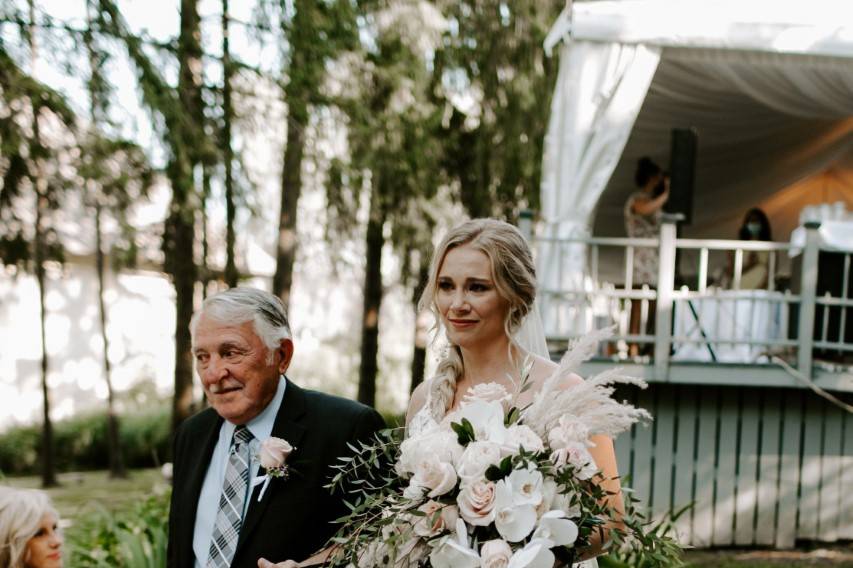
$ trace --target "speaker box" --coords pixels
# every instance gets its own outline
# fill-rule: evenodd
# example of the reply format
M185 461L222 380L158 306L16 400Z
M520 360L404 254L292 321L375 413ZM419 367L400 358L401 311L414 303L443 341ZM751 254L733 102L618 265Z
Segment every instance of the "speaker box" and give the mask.
M671 139L670 178L670 196L663 210L669 213L679 213L685 216L682 225L689 225L692 221L694 184L695 180L695 169L697 153L698 137L696 130L692 128L685 129L673 129Z

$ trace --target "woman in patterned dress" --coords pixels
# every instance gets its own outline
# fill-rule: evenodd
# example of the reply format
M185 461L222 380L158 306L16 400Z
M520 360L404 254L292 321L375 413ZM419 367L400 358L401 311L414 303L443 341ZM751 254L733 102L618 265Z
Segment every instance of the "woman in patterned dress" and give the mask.
M669 197L669 176L655 163L649 157L644 157L639 160L635 174L635 183L639 189L632 194L625 203L624 214L626 231L629 238L659 238L662 210ZM631 288L638 289L645 285L655 289L657 284L658 264L658 248L638 247L634 249ZM641 317L641 301L631 301L631 311L629 333L633 336L647 331L640 329ZM649 302L647 330L653 330L655 304L653 300ZM640 351L637 343L629 345L629 354L634 358Z

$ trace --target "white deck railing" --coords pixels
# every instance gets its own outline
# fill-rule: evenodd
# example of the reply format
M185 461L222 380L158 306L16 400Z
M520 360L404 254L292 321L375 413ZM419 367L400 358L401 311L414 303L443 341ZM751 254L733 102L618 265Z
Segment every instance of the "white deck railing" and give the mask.
M557 240L532 237L535 249L548 248L551 276L539 290L540 308L550 341L562 343L594 329L612 325L617 329L613 342L600 354L628 359L633 345L653 347L655 374L666 378L671 360L750 363L767 363L769 355L777 355L797 366L801 373L811 378L814 353L849 363L853 349L853 342L845 341L847 315L853 308L853 298L849 297L852 252L843 252L843 280L840 295L817 294L819 246L818 224L808 224L806 245L800 250L787 243L754 241L677 239L674 221L663 222L659 239L640 239L592 237ZM659 263L656 288L633 282L633 266L637 248L657 248ZM753 253L767 255L767 284L761 289L742 289L746 256ZM779 286L781 261L790 256L800 256L791 266L799 285L794 293L789 283ZM566 259L578 255L579 246L585 255L584 275L570 272ZM639 302L639 325L631 329L632 304ZM713 277L712 255L716 261L718 277ZM721 273L729 281L722 287L719 282Z

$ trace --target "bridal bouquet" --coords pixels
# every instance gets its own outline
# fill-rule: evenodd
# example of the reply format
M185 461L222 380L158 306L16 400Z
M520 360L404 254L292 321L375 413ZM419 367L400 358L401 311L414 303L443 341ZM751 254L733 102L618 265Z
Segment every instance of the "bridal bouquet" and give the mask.
M611 399L615 382L643 385L642 381L619 374L618 370L608 371L579 384L565 388L565 378L581 362L586 350L580 348L570 351L528 406L518 407L519 395L530 388L528 365L513 393L497 383L481 384L469 391L456 411L417 430L401 442L388 433L371 446L364 445L340 464L331 488L351 487L350 514L342 518L331 565L367 567L375 566L453 568L549 568L556 565L570 565L579 550L589 546L595 534L607 525L617 542L625 542L625 531L642 531L640 524L619 518L601 484L603 478L590 453L590 436L597 434L614 436L637 421L650 418L645 411ZM643 546L655 546L657 536L642 535Z

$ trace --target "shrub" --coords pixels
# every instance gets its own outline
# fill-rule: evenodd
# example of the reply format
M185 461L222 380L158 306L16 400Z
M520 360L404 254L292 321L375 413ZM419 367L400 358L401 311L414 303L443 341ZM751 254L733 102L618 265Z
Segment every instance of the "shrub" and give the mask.
M130 510L119 513L110 513L104 510L97 511L80 518L68 535L70 554L69 566L85 568L105 568L119 566L126 568L161 568L166 565L166 556L168 537L168 519L170 490L158 493L139 503Z
M91 413L77 416L58 422L54 426L57 471L74 471L108 469L109 463L106 417L103 413ZM164 404L144 413L120 417L120 441L125 465L130 468L157 467L164 461L169 452L170 421L168 409ZM41 446L41 425L13 427L0 435L0 473L7 475L35 475L39 469Z

